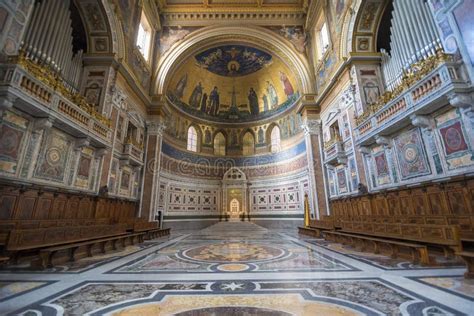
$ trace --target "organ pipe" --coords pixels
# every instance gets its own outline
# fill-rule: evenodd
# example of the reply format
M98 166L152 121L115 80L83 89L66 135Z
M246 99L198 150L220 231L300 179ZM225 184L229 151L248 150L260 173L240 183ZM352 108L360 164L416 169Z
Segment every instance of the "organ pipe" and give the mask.
M27 29L22 47L25 53L26 57L39 64L44 65L56 72L66 86L73 92L78 92L78 88L82 69L82 62L83 52L81 50L74 54L73 49L73 42L71 16L69 8L70 4L70 0L43 0L36 3Z
M405 72L409 69L411 65L435 54L438 49L441 48L439 35L437 30L436 25L427 3L423 0L393 0L392 25L390 32L390 44L391 50L390 55L386 50L381 49L382 59L382 71L384 75L385 84L388 90L393 90L400 82Z

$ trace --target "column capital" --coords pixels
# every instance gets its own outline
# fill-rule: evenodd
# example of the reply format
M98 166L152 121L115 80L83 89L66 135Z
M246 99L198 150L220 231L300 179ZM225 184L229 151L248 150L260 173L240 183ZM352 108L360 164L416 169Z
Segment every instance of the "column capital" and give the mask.
M311 119L305 118L303 121L302 128L307 135L320 135L321 133L321 120L319 119Z
M147 132L150 135L154 135L161 136L164 134L163 133L167 127L164 122L160 119L156 120L149 120L146 122Z

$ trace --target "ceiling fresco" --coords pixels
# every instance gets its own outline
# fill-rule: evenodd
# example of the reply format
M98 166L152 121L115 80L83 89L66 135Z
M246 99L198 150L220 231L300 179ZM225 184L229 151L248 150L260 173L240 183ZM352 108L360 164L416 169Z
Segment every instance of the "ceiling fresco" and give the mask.
M197 117L216 122L249 122L264 119L280 113L295 103L300 96L296 78L287 66L279 58L261 50L253 47L242 45L225 45L216 47L203 51L183 62L174 74L168 87L167 96L171 103L190 114Z

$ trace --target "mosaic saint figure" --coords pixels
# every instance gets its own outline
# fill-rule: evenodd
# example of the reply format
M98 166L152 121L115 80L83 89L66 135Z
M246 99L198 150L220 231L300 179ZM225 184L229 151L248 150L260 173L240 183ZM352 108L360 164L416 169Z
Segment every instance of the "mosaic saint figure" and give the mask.
M207 101L208 97L207 93L204 93L202 97L201 104L201 112L206 113L207 107Z
M263 143L264 141L264 132L262 128L261 127L258 131L258 143Z
M265 93L262 97L263 103L264 105L263 109L264 111L268 111L269 109L268 98L266 94Z
M217 89L216 85L210 94L209 98L210 100L210 114L216 116L218 116L217 115L219 111L219 107L220 105L218 87Z
M183 98L184 90L186 88L187 82L187 78L188 78L187 74L186 74L182 76L178 82L175 89L175 96L179 99Z
M211 134L209 130L207 129L206 128L205 135L205 142L206 144L210 144L211 142Z
M251 114L255 116L259 114L259 110L258 97L254 89L252 88L251 87L248 96L248 98L250 109Z
M203 91L202 86L200 81L197 86L194 89L189 99L189 104L191 107L198 108L201 104L201 100Z
M294 90L292 85L289 80L286 74L280 71L280 81L282 82L285 94L286 94L287 98L289 98L294 94Z
M269 97L270 104L270 108L272 109L277 107L278 105L278 96L276 90L274 86L271 82L267 81L267 93Z

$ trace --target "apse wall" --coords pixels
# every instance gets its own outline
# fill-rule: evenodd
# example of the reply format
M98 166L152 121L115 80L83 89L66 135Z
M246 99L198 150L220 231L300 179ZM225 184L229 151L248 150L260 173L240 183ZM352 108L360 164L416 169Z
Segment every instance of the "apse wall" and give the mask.
M186 227L193 228L206 226L223 219L223 179L225 172L234 167L244 172L247 179L248 213L250 220L264 226L281 227L294 226L301 222L303 215L303 206L304 196L309 190L307 155L304 138L298 137L295 141L294 145L274 154L269 153L251 157L236 156L232 157L218 157L211 155L193 153L177 147L165 139L162 145L162 152L160 182L159 210L163 212L165 225L182 229Z

